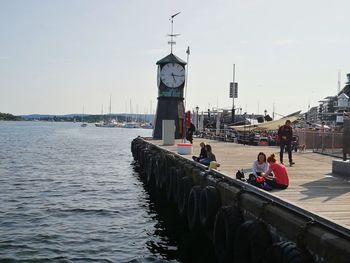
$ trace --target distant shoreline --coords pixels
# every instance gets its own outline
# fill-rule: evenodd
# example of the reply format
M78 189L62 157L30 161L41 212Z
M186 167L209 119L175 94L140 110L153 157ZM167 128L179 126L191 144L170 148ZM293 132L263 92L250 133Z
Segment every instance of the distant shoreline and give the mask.
M1 113L0 111L0 121L23 121L23 118L19 116L17 116L7 113Z

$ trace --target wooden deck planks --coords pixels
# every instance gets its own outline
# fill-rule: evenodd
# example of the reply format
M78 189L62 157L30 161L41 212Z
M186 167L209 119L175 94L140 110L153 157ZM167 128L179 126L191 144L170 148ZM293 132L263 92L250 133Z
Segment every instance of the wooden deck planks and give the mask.
M270 193L307 210L333 221L338 224L350 229L350 178L346 179L332 175L332 163L333 157L307 151L300 153L293 153L293 160L297 163L291 167L288 166L288 155L284 153L284 160L289 174L290 182L289 188L285 190L273 190ZM195 139L193 146L193 155L198 155L200 150L199 143L202 141L211 145L218 162L221 164L219 171L224 174L231 177L235 177L237 170L244 169L250 169L253 161L256 159L258 153L261 151L268 155L272 153L276 154L277 159L279 159L279 147L265 146L253 146L202 139ZM162 141L151 141L155 144L174 152L176 152L176 145L172 146L161 146ZM192 155L184 155L185 158L191 159Z

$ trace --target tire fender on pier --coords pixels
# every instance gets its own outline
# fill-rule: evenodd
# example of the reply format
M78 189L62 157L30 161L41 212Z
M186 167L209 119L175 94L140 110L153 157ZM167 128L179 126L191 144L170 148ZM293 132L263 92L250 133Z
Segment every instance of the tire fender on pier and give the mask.
M202 187L204 187L208 185L208 177L209 173L206 171L200 171L198 175L199 181L199 185Z
M131 150L134 160L136 160L136 148L139 143L140 145L140 141L139 138L136 138L132 141L131 146Z
M162 154L158 154L160 155L157 155L156 160L154 172L155 180L155 185L159 188L160 188L160 184L161 178L163 171L163 158Z
M178 188L181 186L179 186L182 182L182 178L185 177L185 174L182 166L181 163L180 164L176 170L176 174L175 172L174 175L172 179L173 180L172 184L172 188L171 189L174 202L177 202L178 200Z
M219 209L216 215L215 220L213 238L214 247L217 260L220 263L232 262L234 255L234 250L233 250L236 231L243 221L243 217L241 212L239 208L235 206L224 206Z
M170 170L174 165L174 156L171 154L165 154L163 160L162 172L160 178L159 185L160 189L165 189L166 191L166 186L167 182L171 175L171 171Z
M193 167L191 173L192 178L195 185L201 185L201 172L203 171L195 167Z
M303 263L310 262L310 260L306 261L306 260L301 251L297 247L295 243L288 241L282 241L280 242L274 243L273 245L268 248L265 254L263 261L263 263L281 263L279 262L288 263Z
M176 167L172 166L169 170L166 177L165 187L167 200L170 201L174 200L172 188L173 188L174 181L174 177L176 176L177 171Z
M177 193L178 209L179 213L181 216L185 216L187 208L189 194L193 185L193 183L192 178L185 176L180 179L180 183L178 185Z
M136 156L136 159L139 163L140 159L140 153L143 148L145 148L145 145L140 142L139 141L136 145L136 154L135 152Z
M133 139L131 143L131 151L133 158L134 156L134 147L136 140L137 139Z
M191 190L188 198L187 215L188 224L190 231L194 231L198 229L200 225L199 216L199 206L201 191L201 187L199 186L193 186Z
M216 188L212 186L206 186L201 190L199 208L199 215L201 226L205 228L206 229L211 229L213 226L216 214L218 210L221 205L220 197L218 192Z
M141 147L139 159L138 161L140 165L141 168L144 168L145 166L146 160L146 156L149 151L146 147L143 147L142 149Z
M149 186L151 186L153 185L155 181L154 174L156 160L154 156L151 156L150 158L146 172L146 181Z
M242 263L247 262L256 263L260 262L264 256L266 251L272 243L271 236L265 224L259 221L253 220L248 221L240 225L237 231L234 244L234 250L240 253L235 253L234 258L234 262L240 262Z

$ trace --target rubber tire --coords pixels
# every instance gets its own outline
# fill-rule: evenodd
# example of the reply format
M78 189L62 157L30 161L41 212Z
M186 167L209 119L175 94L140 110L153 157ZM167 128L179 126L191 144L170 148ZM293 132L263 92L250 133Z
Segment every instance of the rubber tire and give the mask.
M148 150L146 148L142 148L140 151L139 159L138 162L141 168L145 168L144 167L146 161L145 160L145 156Z
M155 184L155 169L156 161L156 157L152 156L150 159L149 166L147 170L147 175L146 179L147 185L152 186Z
M235 253L234 260L235 263L256 263L261 262L264 256L266 251L270 246L272 242L271 236L266 226L262 222L256 221L245 221L237 230L234 246L234 250L240 253Z
M136 147L136 161L139 162L140 158L140 152L143 147L144 146L140 143L138 143Z
M157 156L156 159L155 167L154 169L155 183L156 187L159 187L160 183L160 179L162 171L162 161L161 156Z
M177 194L178 202L178 208L180 216L185 216L187 211L187 207L189 194L193 184L192 178L188 177L184 177L180 179L180 184L179 182L177 191L178 190Z
M199 229L200 224L199 217L199 206L201 191L201 187L199 186L193 186L191 190L188 198L187 213L187 220L189 228L191 231L195 231Z
M275 243L266 251L263 263L302 263L306 262L302 253L297 247L295 243L288 241L280 241L282 242Z
M134 150L135 140L136 139L132 140L131 145L131 151L133 158L134 156Z
M216 214L218 210L221 205L220 197L218 192L216 188L212 186L206 186L206 187L202 189L200 197L199 211L199 215L200 221L202 227L209 230L213 227L215 219Z
M162 163L160 173L158 184L159 188L163 190L166 188L166 182L168 177L170 173L170 171L171 165L170 167L166 154L162 160Z
M177 202L177 184L179 173L180 168L179 170L179 168L175 168L174 172L171 178L169 179L171 179L170 186L171 184L171 189L170 189L172 197L172 201Z
M173 192L174 201L177 202L178 202L178 194L179 196L178 190L181 186L182 182L182 178L186 177L185 176L185 173L183 168L181 166L177 171L176 176L172 179L174 179L173 190L172 188Z
M234 257L234 251L233 249L236 232L239 227L243 221L243 217L241 212L238 207L229 206L226 206L219 208L215 218L213 237L214 246L217 262L220 263L232 262Z
M177 171L175 167L171 167L168 173L167 173L165 185L166 195L168 201L172 201L173 199L173 194L172 190L173 186L173 178L176 174Z

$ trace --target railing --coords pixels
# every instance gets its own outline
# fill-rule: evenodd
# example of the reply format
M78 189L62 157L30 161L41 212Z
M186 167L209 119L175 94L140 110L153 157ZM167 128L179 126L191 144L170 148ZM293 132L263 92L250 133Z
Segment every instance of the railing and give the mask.
M311 150L311 151L342 158L343 156L343 133L339 132L324 132L308 130L298 130L293 132L296 137L297 150ZM214 140L229 142L233 142L247 144L256 145L259 138L259 133L255 131L255 137L251 138L251 132L248 128L246 132L235 132L231 129L207 129L199 133L198 137ZM269 145L276 145L275 140L269 141ZM274 134L273 139L276 133L268 133L269 135Z
M207 129L199 133L199 137L208 139L215 140L230 142L236 142L237 137L236 133L234 133L232 129Z
M305 149L309 149L315 152L330 155L341 158L343 157L343 133L335 132L331 132L309 131L297 131L293 133L299 137L299 145L304 145Z

